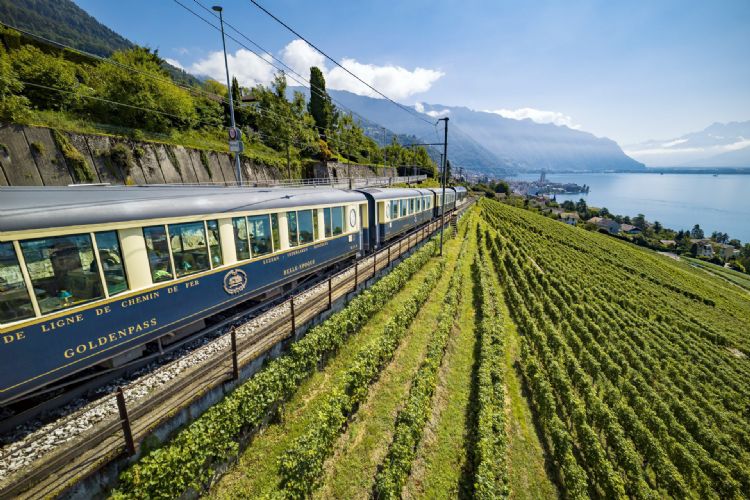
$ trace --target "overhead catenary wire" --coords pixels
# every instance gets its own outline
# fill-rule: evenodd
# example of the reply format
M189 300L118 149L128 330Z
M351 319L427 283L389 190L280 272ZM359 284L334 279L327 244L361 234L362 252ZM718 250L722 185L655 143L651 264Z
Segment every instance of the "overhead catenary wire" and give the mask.
M312 43L306 38L261 5L255 0L250 0L250 2L289 31L301 39L335 65L343 70L373 91L382 97L411 115L420 120L430 125L434 125L432 122L422 117L414 110L399 103L392 99L376 88L355 74L336 60Z
M283 69L269 61L260 54L230 34L225 36L252 53L265 63L282 72L299 85L313 93L323 98L328 98L341 108L358 117L361 121L370 122L369 120L344 105L329 95L324 90L313 85L305 78L261 46L245 35L238 29L225 21L224 25L230 28L271 58L289 70L293 74L290 75ZM177 4L184 9L216 30L220 32L220 28L209 20L186 5L179 0L172 0ZM218 17L214 13L197 0L192 0L199 6L208 13L215 18ZM318 130L325 131L324 127L313 125ZM382 148L388 147L387 141L384 141ZM398 142L398 134L392 133ZM426 120L422 120L431 125L436 125Z
M104 57L71 46L63 43L0 21L0 25L13 29L25 35L61 49L65 49L74 53L133 72L154 80L173 85L196 95L209 98L217 102L228 104L228 98L209 92L197 87L182 85L166 76L162 76ZM98 101L113 105L161 115L180 120L194 120L195 123L203 125L211 125L212 123L151 108L121 102L71 90L52 87L33 82L19 81L24 85ZM307 82L304 78L288 66L247 37L231 25L231 28L288 69L300 78ZM176 0L178 4L218 30L219 28ZM258 57L270 64L275 68L283 71L237 40L233 37L228 36L233 40L254 53ZM354 147L360 146L334 137L336 144ZM315 86L301 84L321 96ZM352 110L340 105L344 109L364 120L366 119ZM307 144L296 140L291 143L302 147ZM284 116L283 119L293 119L301 121L297 116ZM261 108L257 111L273 114L271 110ZM271 138L267 135L256 131L256 135ZM322 131L324 128L316 125L311 126ZM194 0L197 4L206 9L200 2ZM295 82L300 83L296 78L291 77ZM383 147L388 147L385 143Z
M285 68L286 70L269 61L260 54L230 34L226 34L226 37L230 39L256 56L261 60L275 69L282 72L300 86L309 90L313 93L322 98L328 98L340 108L357 117L362 121L369 122L369 120L331 96L323 89L314 85L307 79L270 52L248 37L237 28L224 20L224 25L230 28L240 36L246 40L267 56ZM179 0L172 0L184 9L218 31L220 31L220 28L207 19L185 5ZM218 17L213 12L196 0L192 0L214 18Z
M181 84L168 77L161 76L114 60L110 58L91 53L63 43L17 27L0 21L0 25L13 29L29 37L35 38L46 43L72 52L81 55L142 75L157 81L174 85L193 94L199 94L205 97L228 104L228 100L221 96L197 87L193 87Z

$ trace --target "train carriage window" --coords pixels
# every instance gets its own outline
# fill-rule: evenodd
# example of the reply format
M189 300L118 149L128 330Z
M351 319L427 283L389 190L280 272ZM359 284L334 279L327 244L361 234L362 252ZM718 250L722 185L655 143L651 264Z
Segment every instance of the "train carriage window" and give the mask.
M217 220L207 220L206 224L208 235L208 239L211 258L212 263L212 267L217 267L223 265L223 256L221 250L219 225Z
M257 216L248 216L248 222L252 253L253 257L272 253L272 235L270 219L269 215L259 215Z
M323 211L324 215L325 237L332 237L332 221L331 208L324 208Z
M332 213L333 235L341 235L344 231L344 211L343 207L334 207L331 209Z
M316 242L319 238L318 217L318 209L313 209L312 212L313 235L313 238Z
M23 278L22 272L12 243L8 242L4 243L0 243L0 323L5 323L33 317L34 313L29 294Z
M44 314L93 300L103 298L103 288L96 264L90 234L80 234L46 238L20 242L21 247L41 313Z
M245 217L234 217L232 220L234 228L234 232L236 252L237 261L246 260L250 258L250 249L248 241L247 225Z
M114 295L128 290L128 285L123 263L119 240L116 231L103 232L95 233L96 244L105 282L109 295ZM96 261L93 261L91 265L96 270Z
M397 200L392 200L391 203L391 219L397 219L399 216L399 201Z
M313 219L312 214L312 210L302 210L297 212L299 236L299 243L304 244L309 243L314 241Z
M287 222L289 238L289 242L290 246L299 246L298 233L297 212L287 212Z
M210 265L206 240L205 228L203 222L190 222L192 223L172 224L168 225L173 257L177 275L179 277L210 269Z
M272 234L273 246L273 251L279 251L281 248L279 228L278 219L278 214L270 214Z
M403 199L400 201L401 209L401 216L403 217L407 215L407 200Z
M156 283L166 281L173 278L172 268L170 258L166 232L164 226L153 226L149 227L144 227L143 230L149 262L153 282Z
M414 198L410 198L409 200L408 211L409 214L413 214L415 211L415 200Z

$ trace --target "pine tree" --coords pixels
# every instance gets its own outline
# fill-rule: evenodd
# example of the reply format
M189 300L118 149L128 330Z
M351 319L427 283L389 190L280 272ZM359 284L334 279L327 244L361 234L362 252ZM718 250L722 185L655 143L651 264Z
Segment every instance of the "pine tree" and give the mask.
M331 99L325 88L325 80L322 71L317 67L314 66L310 68L310 78L311 94L308 108L310 113L313 117L318 131L321 137L325 138L326 131L330 129L333 124L334 111Z

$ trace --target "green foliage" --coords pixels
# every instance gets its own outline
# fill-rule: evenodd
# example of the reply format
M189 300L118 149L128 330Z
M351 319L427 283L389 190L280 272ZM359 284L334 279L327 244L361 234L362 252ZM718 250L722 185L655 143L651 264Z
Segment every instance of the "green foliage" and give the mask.
M213 475L212 466L237 456L238 449L237 438L242 431L256 430L270 413L292 395L302 381L316 370L353 334L399 290L406 284L410 277L428 261L435 251L435 242L430 242L402 263L387 276L351 301L347 307L307 333L304 338L293 344L285 355L272 361L261 371L185 428L167 445L145 456L121 475L121 486L115 496L131 498L171 498L182 495L189 487L201 491Z
M430 416L432 399L437 383L437 374L445 352L450 334L456 319L461 296L463 277L460 263L465 256L466 244L468 240L464 239L443 303L443 307L437 321L438 325L430 340L425 357L413 379L407 400L397 415L393 439L375 479L374 496L379 499L400 498L402 490L410 472L425 425Z
M32 45L25 45L11 53L11 59L14 70L20 80L34 84L43 86L47 88L37 87L33 85L25 85L22 92L37 108L57 110L76 106L80 99L77 95L80 86L77 76L77 70L76 65L59 56L49 54ZM49 88L61 90L62 92L51 91Z
M30 143L30 149L33 155L38 156L43 156L45 152L45 147L42 143L34 141Z
M481 298L478 311L480 318L477 330L479 346L479 354L477 376L477 424L474 456L474 497L484 499L507 497L509 493L506 457L508 444L505 428L504 376L503 369L504 343L500 310L496 290L489 279L491 274L485 245L480 244L480 252L475 255L474 267L475 282L479 283ZM478 227L477 232L481 243L486 239L488 235L481 235Z
M311 94L308 109L314 120L317 130L322 137L325 137L326 133L331 127L334 121L334 107L328 94L325 87L325 80L322 71L318 68L314 66L310 68L310 80Z
M8 121L13 122L22 121L29 116L29 101L27 97L20 95L24 87L15 71L12 63L2 44L0 42L0 121Z
M69 167L71 168L74 180L78 183L92 183L97 178L91 168L85 160L84 156L78 151L65 134L57 130L52 130L53 137L58 148L62 153Z
M382 336L361 350L353 361L352 367L346 374L341 387L333 391L305 432L282 456L279 461L279 469L284 496L292 498L308 498L317 486L322 475L324 462L332 453L335 440L343 429L344 424L366 398L369 387L383 368L391 359L403 336L429 295L442 272L445 263L441 260L440 265L430 271L418 289L403 304L393 317L384 324Z
M14 0L0 0L0 18L20 28L35 32L47 38L56 40L79 49L99 55L106 56L117 50L127 49L132 45L125 39L99 22L70 0L25 0L21 2Z
M567 497L654 498L669 496L680 498L741 498L750 488L750 435L745 424L750 383L744 370L750 346L746 334L750 309L744 289L680 263L602 235L581 231L527 212L485 200L480 203L484 217L496 231L491 239L492 260L500 276L506 301L521 335L521 366L543 435Z
M138 69L137 73L113 64L101 64L97 66L92 77L92 84L97 94L111 101L126 104L133 107L126 107L99 101L92 101L90 108L94 115L103 120L115 119L121 125L155 131L166 131L171 128L186 129L196 125L197 114L193 104L193 100L188 92L167 81L169 77L161 67L161 59L154 53L144 48L137 47L126 51L113 54L111 59L117 63ZM152 75L160 79L149 78L145 75ZM158 111L160 113L150 112L145 109Z

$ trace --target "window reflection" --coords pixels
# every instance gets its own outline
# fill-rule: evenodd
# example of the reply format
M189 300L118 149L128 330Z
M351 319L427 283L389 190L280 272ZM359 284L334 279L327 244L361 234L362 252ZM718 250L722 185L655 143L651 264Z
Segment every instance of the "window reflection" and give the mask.
M20 242L21 247L41 313L47 313L103 297L103 290L94 255L90 235L82 234L39 239Z
M7 242L5 243L0 243L0 323L5 323L33 317L34 313L31 302L16 255L13 243Z
M236 254L237 260L246 260L250 258L250 249L248 241L247 225L245 217L236 217L232 219L233 223L235 240Z
M299 246L298 234L297 216L296 212L287 212L287 224L288 228L289 242L290 246Z
M311 210L303 210L297 212L299 239L299 243L302 244L310 243L314 241L313 219Z
M144 227L143 230L149 262L153 282L155 283L169 280L173 278L172 268L169 254L169 250L166 232L164 226L152 226L150 227Z
M176 272L178 277L187 275L206 270L210 268L208 253L206 243L205 228L203 222L191 222L193 223L173 224L169 224L169 232L172 251Z
M219 225L217 220L210 220L205 222L208 232L208 239L211 257L212 267L217 267L223 265L223 256L221 251Z
M94 233L105 282L109 295L114 295L127 290L128 286L118 237L116 231ZM96 266L95 262L91 265Z
M334 207L331 209L332 217L333 231L333 235L339 235L343 233L344 223L344 212L343 207Z
M272 252L271 228L270 217L267 215L261 215L257 216L252 216L248 217L249 232L253 257L270 253Z

